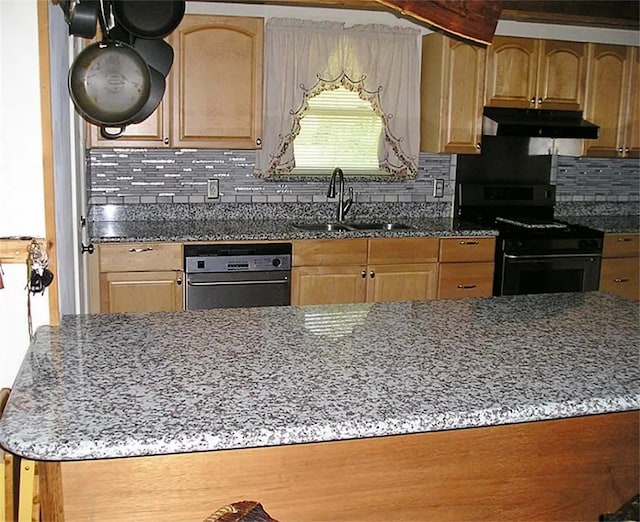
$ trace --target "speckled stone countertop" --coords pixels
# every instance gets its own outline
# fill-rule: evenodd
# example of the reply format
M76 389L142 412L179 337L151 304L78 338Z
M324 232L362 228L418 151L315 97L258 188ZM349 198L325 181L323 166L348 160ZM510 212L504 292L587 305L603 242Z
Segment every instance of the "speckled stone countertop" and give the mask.
M640 233L640 216L608 216L566 216L559 218L570 223L587 226L606 233Z
M287 240L325 238L392 237L421 237L478 236L497 235L497 231L470 224L453 227L451 218L414 219L401 219L402 224L410 225L411 229L381 230L311 231L297 229L293 223L318 223L318 221L301 220L295 221L266 220L192 221L138 221L94 222L91 227L90 241L94 243L119 242L170 242L215 241L270 240ZM378 219L373 221L384 223L386 221Z
M60 327L40 327L24 359L0 425L0 444L13 453L40 460L89 459L188 452L338 440L505 424L640 409L640 323L637 303L604 293L513 296L480 299L300 307L277 307L121 315L65 316Z

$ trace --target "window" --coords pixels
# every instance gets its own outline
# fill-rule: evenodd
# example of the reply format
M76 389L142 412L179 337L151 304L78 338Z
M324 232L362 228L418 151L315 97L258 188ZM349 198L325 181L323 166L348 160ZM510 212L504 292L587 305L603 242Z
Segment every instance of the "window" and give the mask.
M380 174L378 155L378 149L383 125L381 117L374 112L370 102L360 98L357 92L351 91L343 87L325 90L308 100L308 109L300 120L300 131L294 140L295 167L291 173L298 175L328 174L336 167L340 167L347 175L363 175Z

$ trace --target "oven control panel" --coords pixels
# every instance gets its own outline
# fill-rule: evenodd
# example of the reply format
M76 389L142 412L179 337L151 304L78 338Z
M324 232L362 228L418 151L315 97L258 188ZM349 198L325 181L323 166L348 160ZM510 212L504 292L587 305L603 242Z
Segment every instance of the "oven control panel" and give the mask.
M290 270L291 266L291 256L287 254L279 255L251 255L229 256L210 256L204 255L189 257L185 257L185 270L187 273L238 272L248 271L255 272Z

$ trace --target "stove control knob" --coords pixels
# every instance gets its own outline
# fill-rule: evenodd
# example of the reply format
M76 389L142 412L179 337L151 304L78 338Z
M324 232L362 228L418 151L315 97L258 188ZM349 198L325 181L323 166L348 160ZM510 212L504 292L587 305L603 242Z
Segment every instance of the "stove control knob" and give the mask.
M280 258L274 258L272 261L272 265L275 267L277 267L281 266L282 262Z

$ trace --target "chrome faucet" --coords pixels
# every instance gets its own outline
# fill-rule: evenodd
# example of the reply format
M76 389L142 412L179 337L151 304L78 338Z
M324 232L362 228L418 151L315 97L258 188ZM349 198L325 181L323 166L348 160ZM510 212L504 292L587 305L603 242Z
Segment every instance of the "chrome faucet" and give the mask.
M345 203L344 198L344 175L342 169L336 166L332 173L328 190L327 195L328 198L336 198L336 177L338 180L338 196L337 219L338 223L344 221L344 216L352 206L353 200L353 187L348 188L349 198Z

